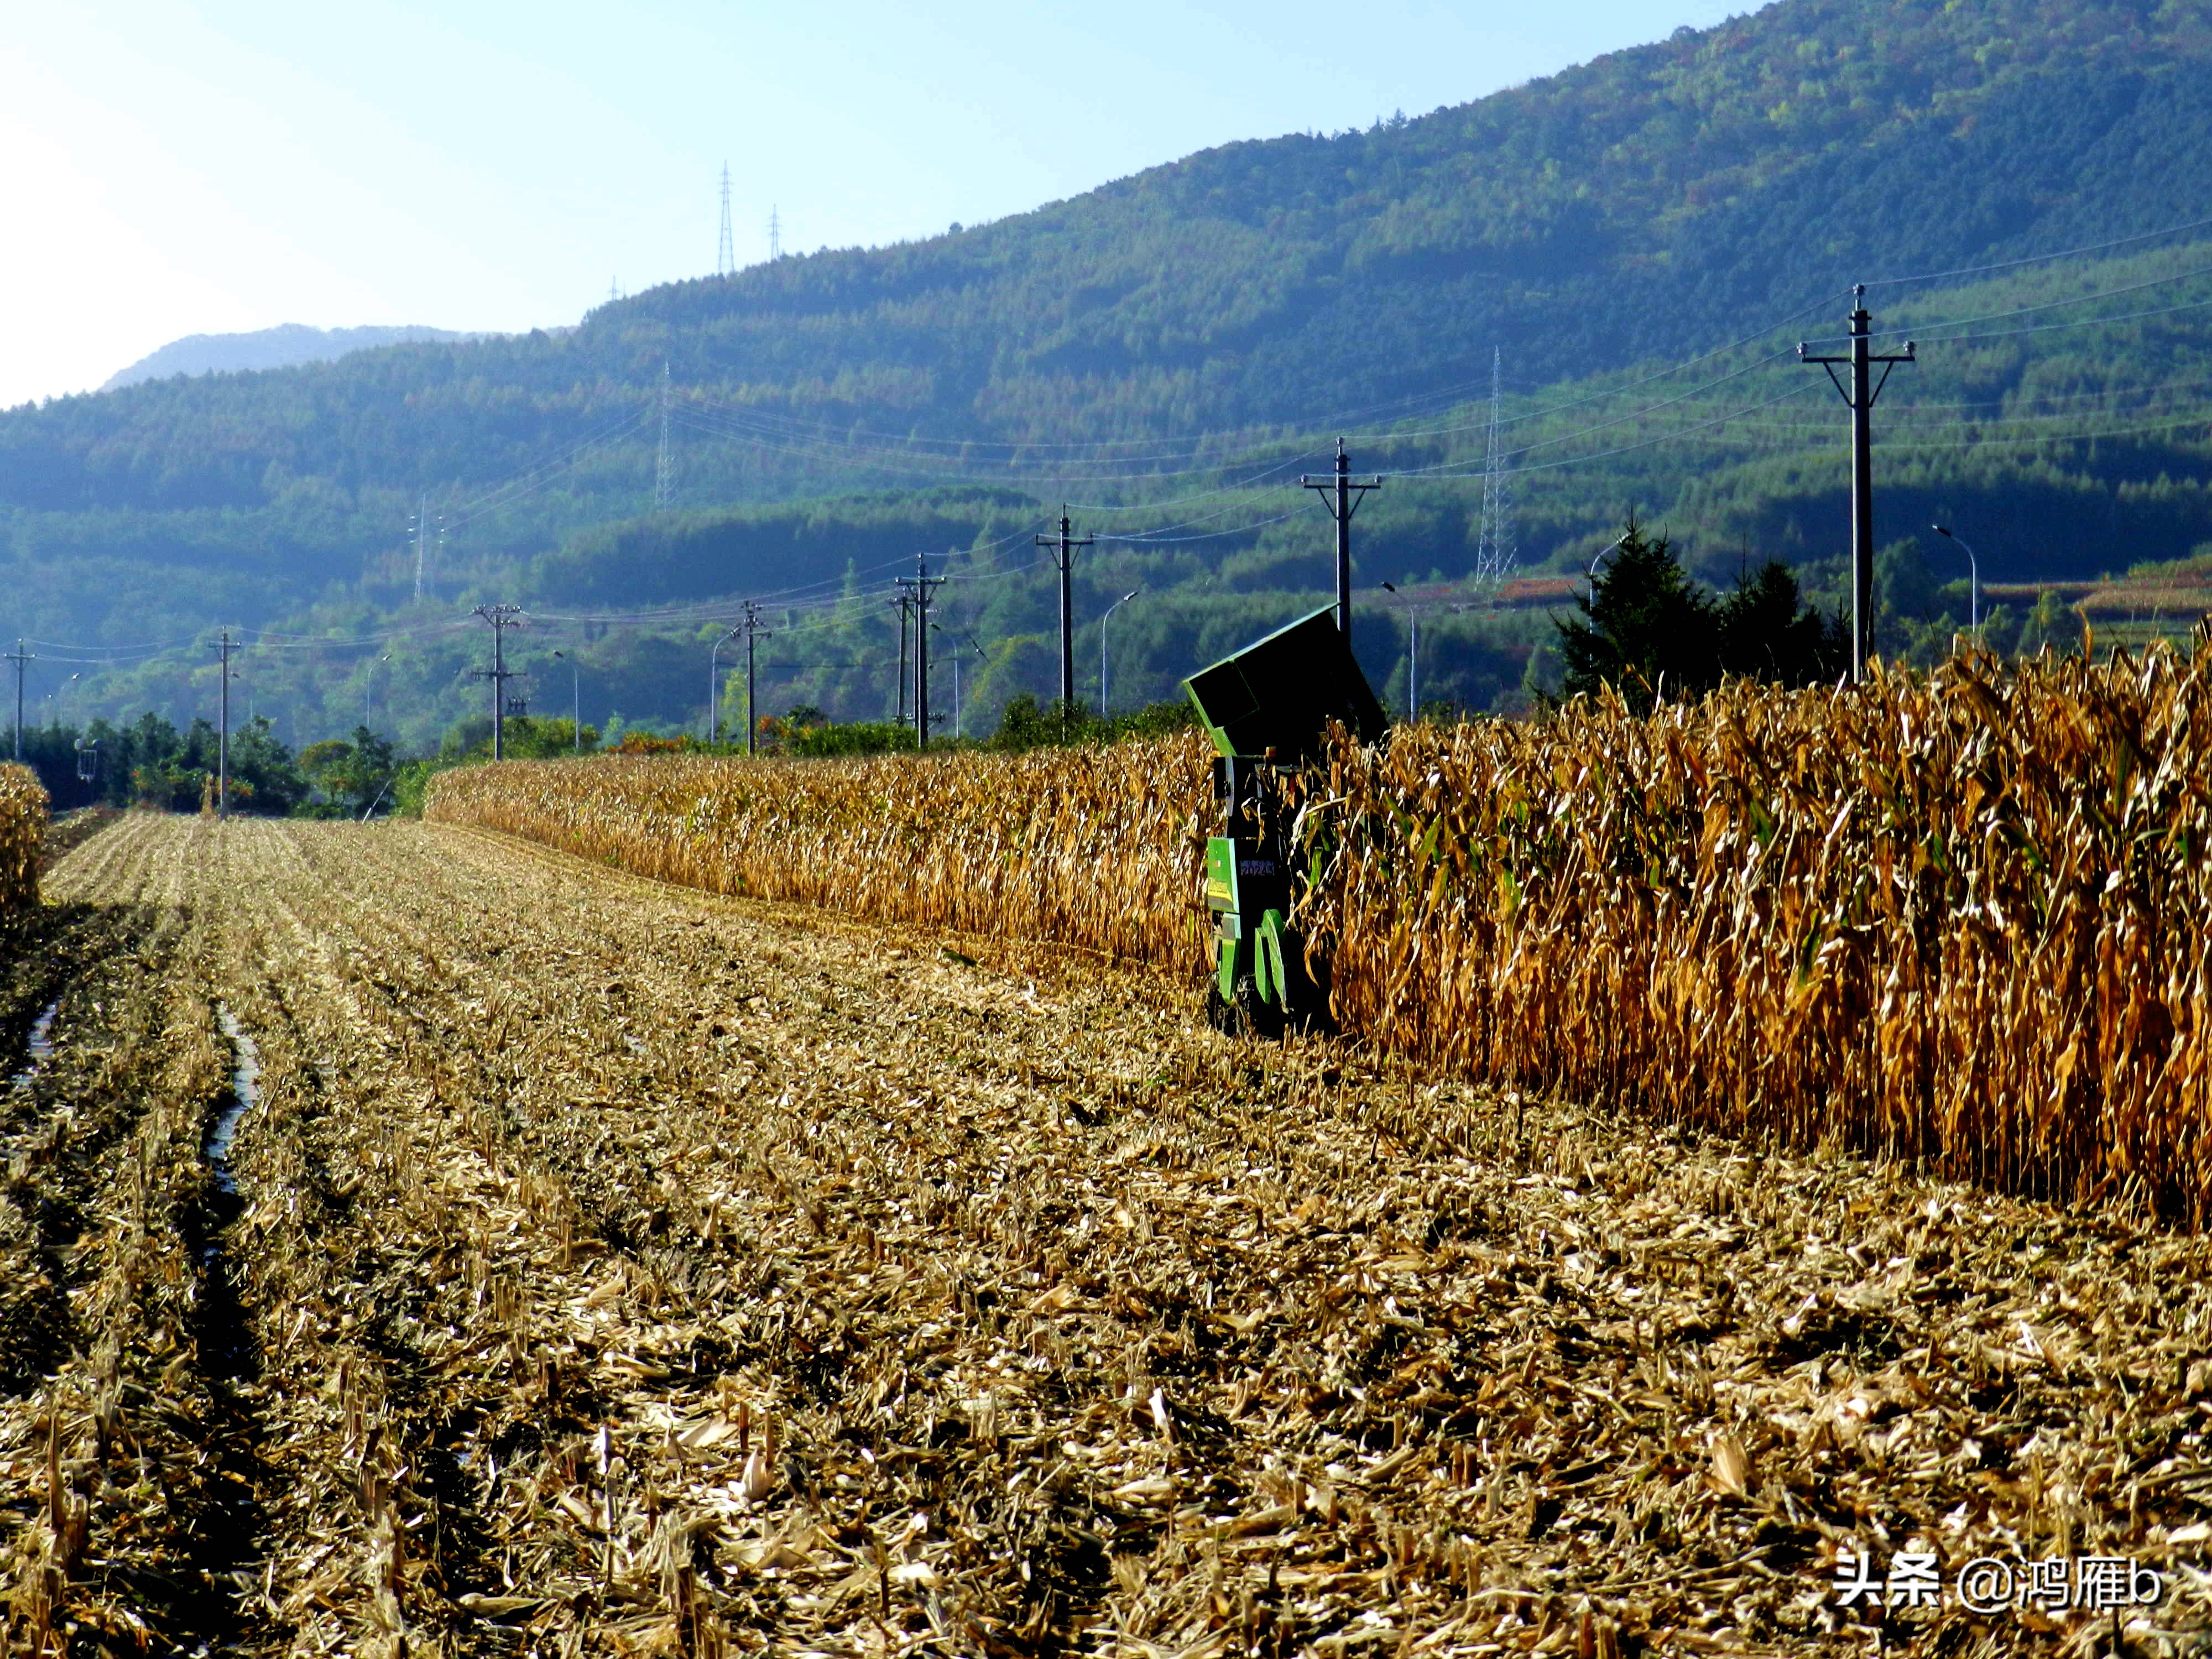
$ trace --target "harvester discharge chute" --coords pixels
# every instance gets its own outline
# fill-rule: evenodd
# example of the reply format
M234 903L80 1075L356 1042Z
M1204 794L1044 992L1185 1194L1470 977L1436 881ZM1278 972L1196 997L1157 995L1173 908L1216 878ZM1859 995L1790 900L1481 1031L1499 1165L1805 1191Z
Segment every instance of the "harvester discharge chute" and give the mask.
M1212 770L1224 831L1207 842L1206 892L1215 949L1215 975L1208 994L1208 1017L1220 1030L1277 1036L1286 1025L1326 1020L1326 990L1310 973L1303 945L1289 922L1293 898L1286 849L1280 781L1318 756L1329 722L1340 721L1363 742L1375 742L1387 728L1385 718L1329 608L1315 611L1189 678L1184 686L1218 752Z

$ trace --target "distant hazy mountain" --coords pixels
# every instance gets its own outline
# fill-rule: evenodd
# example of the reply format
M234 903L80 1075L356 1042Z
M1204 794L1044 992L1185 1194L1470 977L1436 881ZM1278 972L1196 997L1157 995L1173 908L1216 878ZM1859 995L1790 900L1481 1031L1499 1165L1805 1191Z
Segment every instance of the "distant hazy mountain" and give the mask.
M424 326L366 326L324 330L295 323L242 333L188 336L167 344L114 374L98 389L105 392L143 381L184 374L269 369L336 359L356 351L403 343L454 341L471 337L462 333Z

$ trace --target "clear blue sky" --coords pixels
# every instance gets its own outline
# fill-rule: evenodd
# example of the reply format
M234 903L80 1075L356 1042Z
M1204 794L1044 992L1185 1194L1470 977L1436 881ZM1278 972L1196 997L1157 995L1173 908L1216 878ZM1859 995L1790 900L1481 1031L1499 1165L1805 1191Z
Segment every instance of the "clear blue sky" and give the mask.
M714 269L720 167L730 162L738 263L763 258L770 207L781 212L787 249L879 244L1006 216L1222 142L1425 113L1744 8L1707 0L1558 0L1551 5L1432 5L1421 0L1063 5L573 3L300 4L297 0L88 0L11 8L0 62L0 405L82 389L173 337L301 322L325 326L402 322L495 331L573 322L618 279L625 291Z

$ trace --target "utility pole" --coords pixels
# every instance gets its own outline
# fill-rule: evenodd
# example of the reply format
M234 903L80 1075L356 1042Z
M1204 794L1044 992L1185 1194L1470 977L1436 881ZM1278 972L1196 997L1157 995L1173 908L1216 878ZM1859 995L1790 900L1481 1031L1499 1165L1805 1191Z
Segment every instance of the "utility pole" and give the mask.
M1352 516L1367 492L1382 487L1381 477L1357 481L1351 477L1343 439L1338 439L1334 475L1319 479L1302 475L1301 485L1321 493L1325 507L1331 513L1335 526L1337 614L1340 629L1349 641L1351 621L1351 551L1350 526Z
M915 613L915 719L918 750L926 750L930 717L928 708L928 611L933 602L933 591L945 583L945 578L927 576L926 556L916 554L917 576L897 579L901 586L910 591L909 599Z
M670 420L672 397L669 365L665 359L660 394L660 419L654 503L656 511L665 511L673 505L674 490L670 439Z
M231 677L228 661L236 646L230 641L227 629L222 632L219 643L221 678L219 727L219 763L217 803L218 819L227 819L228 702L228 690Z
M1419 706L1418 692L1419 611L1409 607L1408 613L1409 634L1408 676L1408 722L1418 722Z
M1823 365L1852 415L1851 526L1853 605L1852 672L1854 682L1863 679L1871 649L1873 541L1871 457L1871 411L1894 365L1916 362L1914 343L1908 339L1902 355L1875 356L1870 353L1870 314L1863 305L1864 284L1853 285L1854 307L1850 315L1849 354L1843 356L1811 356L1802 341L1797 349L1801 362ZM1849 366L1851 381L1848 389L1836 371L1838 365ZM1875 362L1883 365L1881 380L1870 382L1870 368Z
M492 626L494 639L493 666L489 670L474 671L474 677L488 679L491 684L495 761L503 760L503 729L505 709L504 681L515 675L504 668L503 631L507 627L520 625L520 607L511 604L476 606L475 613Z
M772 204L769 229L769 259L772 263L780 259L781 255L780 219L777 209Z
M5 659L14 664L16 681L15 713L14 738L14 759L19 765L22 759L22 732L25 675L28 662L35 659L35 653L27 653L22 639L18 637L15 652L5 654Z
M717 276L734 275L737 268L734 253L729 168L726 161L722 168L720 184L720 215L717 262Z
M747 692L748 757L757 754L757 717L755 704L755 648L757 639L769 635L769 631L760 624L758 608L754 601L744 601L744 617L742 627L746 640L747 659Z
M572 671L572 733L574 752L581 753L581 742L580 673L574 659L567 658L564 653L557 650L552 653L555 659L567 661Z
M1060 655L1060 699L1064 726L1076 703L1073 647L1071 572L1073 552L1092 546L1095 538L1086 538L1078 541L1071 538L1071 522L1064 505L1056 538L1036 537L1036 544L1054 551L1058 571Z
M900 628L898 685L896 698L896 721L902 726L907 720L908 680L908 641L913 601L911 594L902 592L890 602L900 612Z

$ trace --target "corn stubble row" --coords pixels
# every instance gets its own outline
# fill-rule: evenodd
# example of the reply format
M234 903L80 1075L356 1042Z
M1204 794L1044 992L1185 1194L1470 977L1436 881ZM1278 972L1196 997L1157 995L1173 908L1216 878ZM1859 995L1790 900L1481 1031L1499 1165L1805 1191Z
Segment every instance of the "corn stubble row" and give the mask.
M48 809L48 795L30 769L10 763L0 763L0 911L34 905L38 899L38 878Z
M2200 764L2212 747L2212 665L2158 649L2142 659L1955 662L1927 677L1888 670L1856 691L1784 692L1737 684L1699 704L1639 718L1613 701L1581 702L1550 721L1401 728L1382 746L1338 745L1326 775L1307 779L1299 831L1319 875L1304 920L1332 964L1334 1009L1346 1025L1454 1073L1620 1104L1797 1145L1838 1144L1920 1161L1946 1174L2062 1199L2123 1195L2201 1224L2212 1157L2204 939L2212 925L2212 805ZM1202 960L1196 867L1210 811L1203 750L1188 741L1066 755L751 766L707 759L619 759L482 769L440 779L429 816L514 832L678 883L1097 949L1186 969Z

